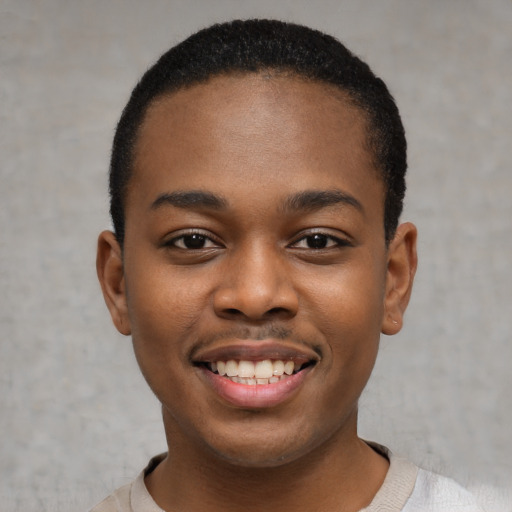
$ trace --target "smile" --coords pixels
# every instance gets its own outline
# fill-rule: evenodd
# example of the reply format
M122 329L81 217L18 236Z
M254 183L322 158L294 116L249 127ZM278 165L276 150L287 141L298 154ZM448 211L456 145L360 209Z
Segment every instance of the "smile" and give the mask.
M274 339L242 340L198 350L192 357L192 363L199 371L197 375L206 386L225 403L244 409L257 409L274 407L287 402L298 393L310 373L320 360L320 354L313 349L302 344L285 342Z
M288 378L310 364L310 363L295 362L291 360L273 360L267 359L259 361L237 360L232 359L227 361L219 361L208 363L207 366L210 371L234 382L239 384L250 385L265 385L277 383Z

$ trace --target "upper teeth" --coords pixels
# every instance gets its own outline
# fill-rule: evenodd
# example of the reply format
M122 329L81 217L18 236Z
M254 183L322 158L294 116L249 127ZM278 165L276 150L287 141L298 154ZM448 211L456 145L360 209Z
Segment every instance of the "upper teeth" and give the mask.
M225 375L229 377L239 377L246 378L267 379L284 375L282 374L290 375L302 366L298 363L294 363L294 361L272 360L266 360L259 361L237 360L219 361L210 363L211 371L216 371L221 375Z

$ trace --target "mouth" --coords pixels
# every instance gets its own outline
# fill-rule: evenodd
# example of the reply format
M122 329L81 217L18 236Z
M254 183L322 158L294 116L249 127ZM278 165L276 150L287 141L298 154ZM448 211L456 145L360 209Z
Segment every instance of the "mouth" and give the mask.
M266 359L253 361L251 360L242 360L230 359L226 361L221 360L202 363L198 364L211 372L235 383L252 386L257 386L275 384L281 381L285 380L307 368L314 365L315 361L310 360L306 361L298 360Z
M198 369L201 379L222 401L227 402L233 406L245 409L258 409L276 406L290 399L300 390L311 371L320 360L319 355L312 349L279 343L272 340L262 340L255 342L242 342L231 345L208 349L197 354L193 363Z

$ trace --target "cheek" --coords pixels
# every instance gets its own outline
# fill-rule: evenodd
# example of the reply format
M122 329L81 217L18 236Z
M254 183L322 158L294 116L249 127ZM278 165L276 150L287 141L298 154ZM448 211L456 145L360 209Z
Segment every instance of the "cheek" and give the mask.
M193 339L193 331L199 324L209 299L207 279L198 278L190 279L187 272L177 272L168 265L160 269L147 265L139 271L126 272L132 278L127 281L127 301L133 341L138 359L152 359L161 363L177 357L184 359L187 353L187 340Z
M341 329L347 334L357 336L357 333L369 332L374 331L379 332L384 309L385 273L381 265L369 265L361 260L360 264L340 268L334 271L332 269L324 275L318 276L303 277L303 282L308 284L302 295L307 298L312 315L319 315L323 318L320 326L335 334Z
M339 268L337 272L331 272L305 293L309 298L309 316L321 332L327 343L332 365L343 369L343 374L370 373L378 350L382 320L384 312L384 291L385 273L382 265L372 260L371 264L362 257L358 264Z
M127 269L127 273L130 277L127 281L127 297L131 315L144 316L169 316L173 318L185 315L195 316L197 312L203 305L209 290L208 273L205 268L201 273L194 268L174 266L158 261L137 265Z

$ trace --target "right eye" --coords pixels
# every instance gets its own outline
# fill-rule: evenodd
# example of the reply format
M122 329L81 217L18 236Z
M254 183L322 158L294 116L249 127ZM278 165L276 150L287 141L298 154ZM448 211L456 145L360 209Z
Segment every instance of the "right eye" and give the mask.
M183 234L168 241L166 244L168 246L174 247L185 250L198 250L219 247L219 244L215 242L205 235L200 233L189 233L187 234Z
M344 241L339 238L329 235L322 233L316 233L316 232L308 235L299 240L295 243L293 247L300 248L317 250L328 249L345 245Z

